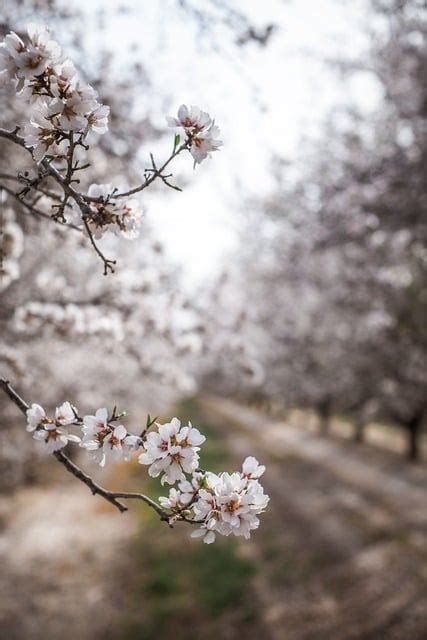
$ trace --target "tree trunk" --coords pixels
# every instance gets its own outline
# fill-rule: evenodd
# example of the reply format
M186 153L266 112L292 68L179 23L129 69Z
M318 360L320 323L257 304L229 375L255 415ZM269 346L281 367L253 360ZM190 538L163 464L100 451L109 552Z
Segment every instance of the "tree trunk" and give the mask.
M355 420L354 425L353 440L358 443L362 443L364 440L365 433L364 432L365 427L365 423L363 419L361 417L357 417Z
M330 420L331 406L329 401L325 401L319 405L318 410L319 417L320 433L325 436L329 434Z
M422 421L422 414L417 414L419 415L414 416L411 420L407 422L408 434L408 450L407 454L410 461L417 461L419 458L419 437L420 429Z

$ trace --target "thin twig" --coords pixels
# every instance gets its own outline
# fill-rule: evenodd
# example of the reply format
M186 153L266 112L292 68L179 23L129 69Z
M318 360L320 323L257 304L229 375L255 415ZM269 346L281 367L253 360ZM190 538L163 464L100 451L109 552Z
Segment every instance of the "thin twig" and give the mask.
M163 172L173 159L179 155L182 151L189 148L188 142L185 142L173 152L169 158L168 158L158 170L155 166L151 169L146 171L151 171L150 177L146 178L145 181L138 186L124 192L114 194L114 198L116 199L130 196L143 190L150 186L158 177L169 186L177 190L181 190L180 188L172 185L165 180L168 176L162 176ZM102 198L85 196L85 200L88 202L102 202ZM150 154L153 163L152 154Z
M77 231L82 232L82 229L72 223L55 220L52 216L45 212L35 207L18 196L16 192L0 182L0 191L2 190L9 194L11 197L15 198L20 205L31 214L49 220L54 223L59 224L64 227L68 227L69 228Z
M107 259L101 251L97 245L94 238L88 222L84 215L82 218L84 224L91 243L94 249L103 262L104 264L104 275L107 275L110 270L114 274L114 269L113 265L117 264L115 260Z

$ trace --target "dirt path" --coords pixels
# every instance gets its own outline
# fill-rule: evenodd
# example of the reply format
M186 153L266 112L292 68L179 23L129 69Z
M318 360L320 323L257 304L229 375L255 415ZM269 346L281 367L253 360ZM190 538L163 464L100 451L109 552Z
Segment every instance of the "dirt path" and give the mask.
M198 402L199 418L220 435L221 455L232 454L225 466L234 466L250 453L269 465L264 481L272 503L263 519L261 528L248 543L239 544L239 558L203 545L201 549L189 543L187 531L172 532L133 509L123 517L100 498L95 498L53 461L44 468L39 486L19 488L12 496L0 496L0 637L9 640L68 640L170 638L171 624L176 637L186 637L189 619L195 640L211 637L254 637L263 640L424 640L427 636L426 578L427 470L409 465L393 454L331 438L323 439L308 431L270 420L267 416L220 398L203 398ZM129 476L129 466L114 465L98 478L105 486L133 486L138 477ZM219 615L211 611L218 606L217 594L227 590L235 603L230 609L222 601ZM234 564L227 576L235 588L223 583L224 563ZM238 595L247 580L247 598ZM254 572L246 572L246 559L254 565ZM125 636L124 621L130 619L132 624ZM233 572L242 571L237 583ZM221 629L207 636L205 630ZM215 584L210 592L205 581Z
M204 397L201 405L209 418L227 438L230 446L239 457L255 451L268 465L265 482L272 501L263 529L256 537L259 554L266 568L266 574L260 579L259 592L265 606L265 617L270 626L272 639L307 640L312 638L330 640L419 640L427 638L427 553L426 539L427 519L427 473L425 469L412 467L391 454L333 439L325 439L283 423L272 422L266 416L228 400Z
M28 488L20 488L11 496L0 496L0 637L9 640L55 640L65 638L77 638L81 640L92 640L99 637L108 638L117 618L116 611L121 606L119 585L122 580L123 564L120 552L133 533L134 523L132 513L121 515L99 498L94 498L86 488L52 462L46 466L45 472L49 477L49 484Z

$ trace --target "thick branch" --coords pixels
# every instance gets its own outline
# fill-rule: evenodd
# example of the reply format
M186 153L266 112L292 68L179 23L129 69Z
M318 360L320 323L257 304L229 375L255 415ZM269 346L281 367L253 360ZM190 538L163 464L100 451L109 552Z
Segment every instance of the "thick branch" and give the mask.
M87 485L91 491L93 495L99 495L111 503L118 508L121 513L125 512L128 508L119 501L114 493L106 490L95 482L74 463L60 450L53 453L54 457L71 473L78 479Z

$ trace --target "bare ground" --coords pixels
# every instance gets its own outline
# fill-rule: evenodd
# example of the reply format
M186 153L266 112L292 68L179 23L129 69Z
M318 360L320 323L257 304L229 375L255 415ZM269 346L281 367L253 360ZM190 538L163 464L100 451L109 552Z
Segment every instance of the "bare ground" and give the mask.
M205 397L202 404L212 424L216 424L226 438L235 454L241 457L256 450L259 458L269 466L264 482L271 497L270 509L264 517L262 530L257 533L253 551L264 564L265 569L258 578L258 594L264 605L264 617L273 640L351 640L420 640L427 637L427 473L425 468L408 464L393 454L362 445L356 445L334 438L324 438L282 422L273 422L266 416L228 400Z
M61 467L53 462L47 464L44 473L49 476L49 484L20 488L11 495L0 497L0 637L9 640L51 640L75 638L79 640L92 640L99 637L108 638L122 604L116 582L123 570L123 552L134 529L134 521L131 513L121 515L98 497L94 498L85 486L81 485Z
M427 636L427 609L426 590L427 470L421 466L409 465L393 453L333 438L321 438L310 431L281 422L225 399L206 397L197 401L202 419L219 433L221 446L231 452L232 465L252 453L269 466L264 481L272 502L251 542L240 545L239 551L258 567L246 586L260 619L241 628L239 615L218 625L223 638L251 637L269 640L424 640ZM150 635L145 632L149 601L144 590L129 594L125 587L135 582L138 590L148 578L147 565L132 555L136 538L141 534L139 515L134 510L122 516L53 463L44 465L41 485L19 488L11 495L0 496L0 637L9 640L69 640L168 638L181 613L197 611L198 601L190 604L178 590L177 600L184 611L167 614L166 631ZM157 559L167 560L168 554L175 553L175 563L194 551L185 534L163 531L159 540L167 551L157 550ZM192 626L194 640L216 637L210 624L198 610L199 623ZM100 479L106 486L122 486L131 480L117 466ZM124 635L122 622L130 613L138 620L135 632ZM167 568L162 560L162 567L168 585Z

